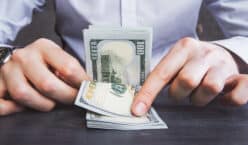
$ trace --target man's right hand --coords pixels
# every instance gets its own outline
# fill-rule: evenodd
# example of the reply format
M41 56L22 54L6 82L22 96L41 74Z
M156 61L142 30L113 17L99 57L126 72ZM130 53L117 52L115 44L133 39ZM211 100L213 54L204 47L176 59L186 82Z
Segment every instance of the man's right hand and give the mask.
M22 49L15 50L10 60L5 64L1 67L0 76L0 115L6 115L23 110L26 107L45 112L52 110L55 106L57 101L64 104L72 104L77 93L77 89L80 85L83 80L89 80L89 78L86 74L84 70L76 59L68 54L62 49L52 41L42 38L29 45ZM7 91L10 95L12 99L3 99Z

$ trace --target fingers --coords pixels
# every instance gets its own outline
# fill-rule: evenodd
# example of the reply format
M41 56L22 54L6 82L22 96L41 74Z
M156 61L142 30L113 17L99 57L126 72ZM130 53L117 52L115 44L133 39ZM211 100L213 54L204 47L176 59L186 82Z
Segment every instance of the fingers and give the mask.
M178 43L171 50L162 60L155 68L150 74L143 85L141 89L137 94L134 100L132 107L132 111L135 115L139 116L143 115L147 112L156 96L160 91L177 73L191 56L192 47L193 46L197 47L199 45L198 41L191 39L187 38L182 40Z
M5 100L2 98L0 98L0 116L4 116L19 112L20 112L24 110L24 106L23 108L22 106L18 104L13 101L9 100Z
M190 95L199 85L201 83L202 79L208 70L209 69L209 65L205 60L200 58L196 58L191 60L184 66L175 79L172 83L169 89L169 96L178 101L183 99Z
M228 77L235 73L235 72L224 67L221 69L220 70L220 66L216 66L209 69L205 77L197 90L192 94L191 99L192 104L196 105L197 106L204 106L208 104L210 102L220 93L221 93L224 87L226 81Z
M54 109L55 104L53 101L43 96L33 89L27 81L19 66L11 62L4 66L2 70L6 84L8 90L13 100L14 100L21 104L37 110L44 111L50 111L53 107ZM10 105L12 104L12 108L13 108L18 105L14 104L16 103L6 102L7 103Z
M78 88L83 80L89 80L89 78L86 74L84 70L81 66L79 62L73 57L64 51L60 48L55 43L49 41L49 40L41 40L47 42L48 41L50 42L46 43L43 43L43 46L39 46L41 47L40 49L44 59L46 62L48 64L53 67L66 82ZM44 47L44 44L48 44L50 45L45 45Z
M180 100L192 94L192 98L191 99L192 103L198 106L202 106L208 104L217 95L221 92L224 86L226 79L230 76L238 73L237 67L231 55L224 48L214 45L210 43L199 41L189 38L184 38L178 42L171 50L161 61L150 74L147 78L141 89L137 94L133 102L132 111L135 115L140 116L147 112L156 96L160 91L163 87L171 81L173 81L170 88L170 93L176 100Z
M11 59L8 63L4 65L4 69L0 69L3 72L4 82L6 82L6 87L11 96L14 101L18 102L18 104L6 100L2 100L2 102L10 105L15 106L19 104L38 110L43 111L48 111L52 109L55 105L55 100L66 104L70 104L73 102L77 92L76 87L79 87L81 82L85 79L89 79L84 70L76 59L64 52L61 48L51 41L46 39L40 39L29 45L23 49L19 49L14 52ZM0 77L0 97L1 97L5 89Z
M7 91L3 78L1 73L0 76L0 116L3 116L18 112L22 111L24 108L20 105L16 103L15 102L10 100L6 100L3 98L6 93L6 89Z
M236 75L231 77L228 81L226 85L231 88L228 93L224 95L223 100L225 104L233 106L241 106L247 104L248 100L247 89L248 91L248 76L247 74L245 75Z
M25 60L21 62L22 68L26 77L32 82L32 83L42 94L62 103L69 104L71 104L73 101L77 91L73 88L66 84L55 76L52 72L50 72L46 65L43 62L41 58L39 58L39 55L32 55L31 57L30 55L31 63L30 61L26 62ZM31 67L26 67L28 66L33 66Z

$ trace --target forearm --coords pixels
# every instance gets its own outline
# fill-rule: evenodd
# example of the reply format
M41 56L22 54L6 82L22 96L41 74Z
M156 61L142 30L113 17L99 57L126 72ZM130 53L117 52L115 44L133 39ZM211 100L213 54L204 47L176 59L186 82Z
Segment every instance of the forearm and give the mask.
M2 0L0 2L1 7L0 12L0 44L11 44L15 39L19 31L25 26L31 22L32 18L33 11L34 9L38 10L39 9L45 4L45 0L16 1Z

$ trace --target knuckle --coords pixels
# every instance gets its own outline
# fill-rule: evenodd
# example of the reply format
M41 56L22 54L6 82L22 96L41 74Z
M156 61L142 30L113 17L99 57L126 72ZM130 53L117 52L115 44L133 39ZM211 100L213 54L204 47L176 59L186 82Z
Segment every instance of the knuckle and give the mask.
M27 46L26 48L20 49L15 50L12 55L11 59L18 64L25 65L31 64L31 62L37 59L39 59L39 55L36 50L30 50Z
M47 79L43 79L43 80L40 84L40 90L44 92L49 94L54 92L56 88L55 89L56 84L53 84L55 83L51 80Z
M38 39L33 43L36 44L41 44L50 43L52 41L46 38L40 38Z
M219 66L222 66L228 68L227 66L229 65L229 64L225 58L220 58L217 64L219 64Z
M212 59L215 54L212 49L208 48L210 47L205 47L203 50L203 58L207 60L211 59L211 57Z
M64 70L64 75L68 77L72 77L76 75L77 73L78 71L79 73L79 66L80 66L77 60L73 58L72 61L68 61L64 66L63 69L64 67L63 72Z
M167 82L168 82L171 77L171 75L169 74L165 75L166 73L160 69L157 69L153 71L152 74L152 75L158 79L159 80L161 80L166 83Z
M185 48L189 48L187 49L194 48L191 46L196 46L197 45L197 41L194 39L190 37L185 37L186 38L182 38L180 41L179 39L179 44Z
M204 81L202 85L205 91L212 94L217 95L222 91L223 87L223 85L217 82L213 81Z
M211 64L214 66L219 67L227 69L229 68L231 63L229 63L227 58L225 57L220 57L220 55L218 53L214 52L215 50L212 51L211 49L208 53L205 53L205 58L208 62L210 60L211 62L211 59L214 63ZM232 71L234 70L229 70Z
M18 62L22 62L23 60L23 59L27 58L26 55L26 53L24 49L18 49L16 50L15 50L11 57L12 59L13 60Z
M196 86L197 88L198 83L197 79L192 76L186 74L182 74L181 76L180 74L178 81L182 88L183 87L185 89L190 89L190 90L195 88Z
M23 86L17 86L14 91L10 92L11 94L12 92L12 98L17 101L23 101L27 100L27 98L29 94L29 92L27 88Z
M32 43L30 47L35 48L42 50L49 48L50 48L52 45L53 49L58 48L58 47L53 41L46 38L40 38L38 39Z

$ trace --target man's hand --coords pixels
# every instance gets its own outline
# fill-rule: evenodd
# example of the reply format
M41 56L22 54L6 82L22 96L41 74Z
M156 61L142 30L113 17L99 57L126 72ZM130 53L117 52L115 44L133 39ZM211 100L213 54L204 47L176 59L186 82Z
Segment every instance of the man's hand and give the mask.
M248 88L248 75L246 74L239 74L241 75L237 75L231 76L231 77L227 79L226 85L224 90L225 94L221 99L225 106L226 105L237 106L241 106L247 104L248 100L248 96L247 92Z
M207 104L211 101L223 90L226 80L231 76L239 73L237 66L234 60L229 52L223 48L213 44L196 40L189 38L184 38L176 43L175 45L169 52L160 62L149 75L145 82L143 86L136 96L132 106L132 112L138 116L142 115L147 112L156 96L161 90L164 86L171 82L171 87L170 85L169 92L170 96L176 100L180 100L184 99L188 96L190 96L190 99L193 104L199 106L203 106Z
M1 67L0 78L0 115L5 115L21 111L24 106L37 110L42 111L48 111L52 110L55 106L57 101L58 102L71 105L77 92L77 88L79 87L82 80L88 80L89 78L86 74L84 70L76 59L71 56L64 51L57 45L51 41L46 39L40 39L22 49L17 49L13 54L10 61L9 61ZM10 94L12 100L4 100L3 97L6 91Z

